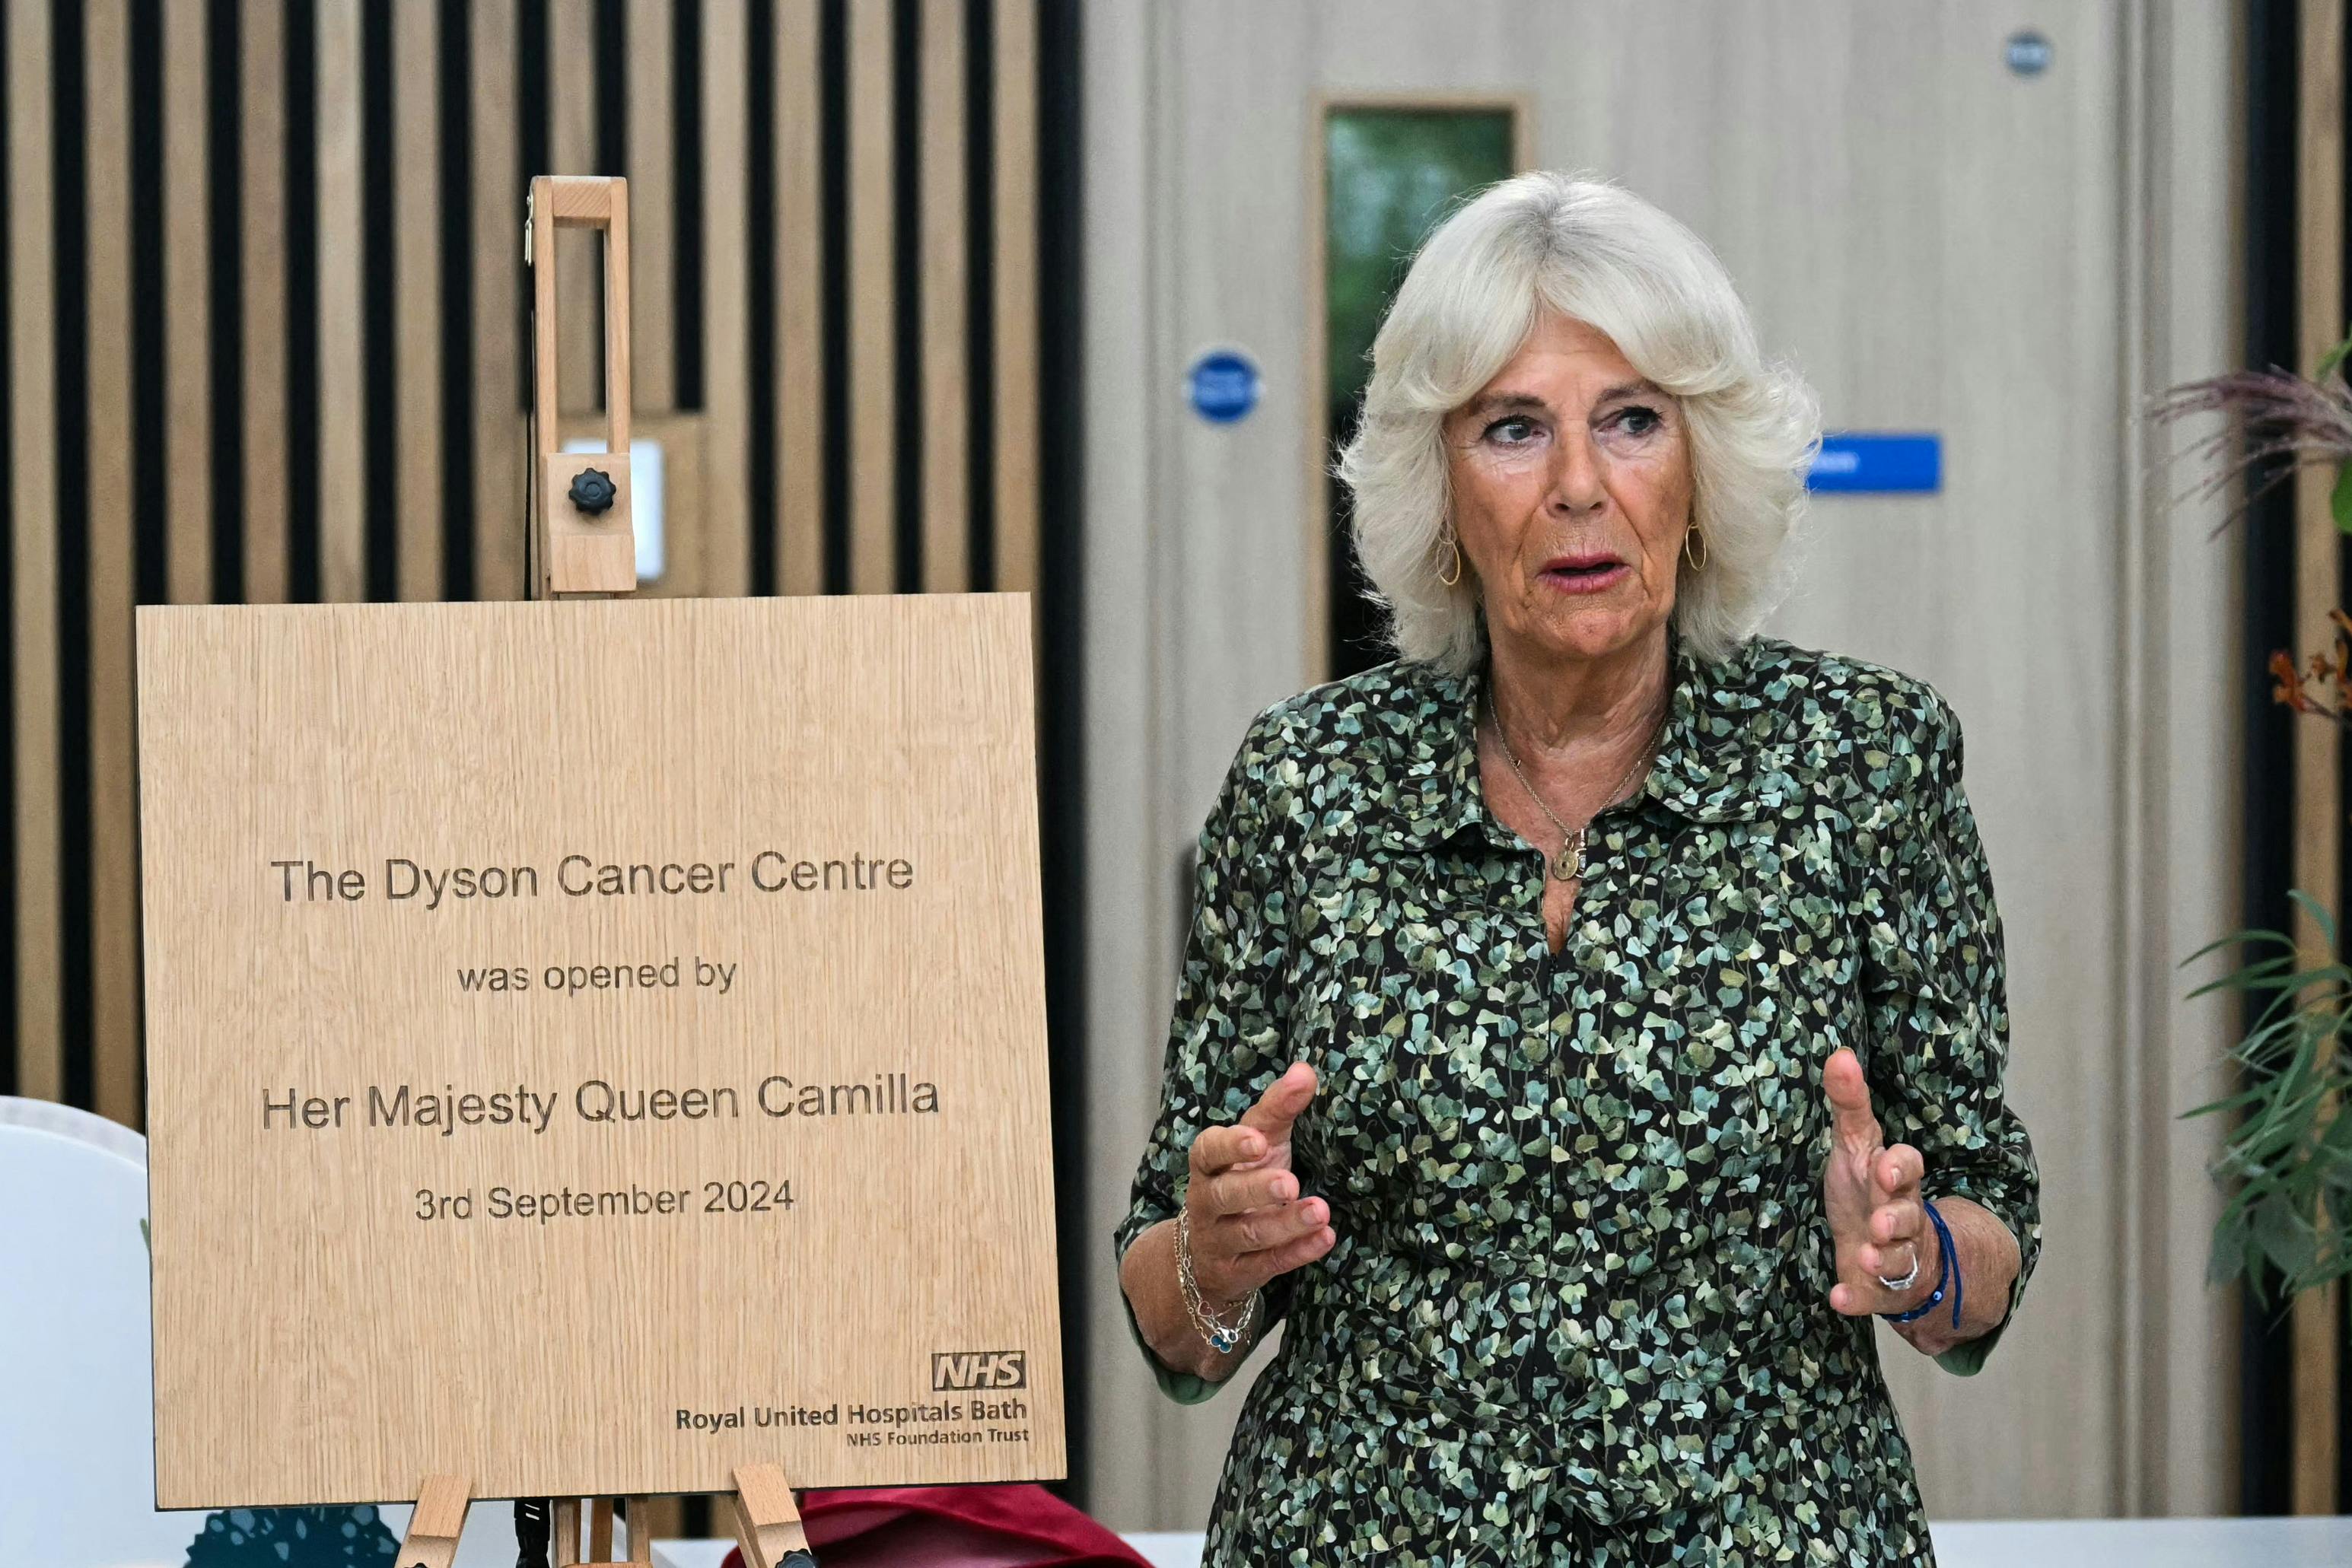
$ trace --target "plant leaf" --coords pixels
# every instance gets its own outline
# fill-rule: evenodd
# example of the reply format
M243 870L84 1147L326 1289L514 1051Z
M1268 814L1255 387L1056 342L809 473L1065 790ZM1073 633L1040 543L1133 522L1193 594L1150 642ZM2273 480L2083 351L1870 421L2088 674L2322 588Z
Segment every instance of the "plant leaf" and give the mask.
M2289 889L2288 897L2309 915L2320 929L2326 951L2334 952L2337 947L2336 923L2334 916L2325 904L2305 891L2299 889Z
M2233 932L2217 938L2181 959L2177 967L2185 967L2208 954L2231 945L2263 943L2292 949L2294 944L2289 934L2268 928L2248 928Z
M2242 1233L2228 1226L2217 1226L2211 1239L2207 1273L2208 1285L2218 1288L2231 1284L2247 1271L2247 1249L2245 1239Z
M2317 1237L2283 1197L2265 1204L2256 1212L2250 1230L2272 1261L2279 1268L2290 1291L2300 1291L2307 1282L2306 1278L2317 1260Z

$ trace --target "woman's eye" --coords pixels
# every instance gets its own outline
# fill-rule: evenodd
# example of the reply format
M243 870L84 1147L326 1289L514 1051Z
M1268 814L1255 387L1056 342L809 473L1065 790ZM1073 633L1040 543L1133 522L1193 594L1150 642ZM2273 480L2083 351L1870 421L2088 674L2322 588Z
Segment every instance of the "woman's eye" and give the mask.
M1663 414L1648 405L1629 405L1620 410L1612 422L1627 434L1637 436L1646 435L1659 429L1664 423Z
M1504 445L1518 444L1533 438L1537 433L1534 422L1523 416L1511 416L1497 420L1488 425L1484 432L1484 439Z

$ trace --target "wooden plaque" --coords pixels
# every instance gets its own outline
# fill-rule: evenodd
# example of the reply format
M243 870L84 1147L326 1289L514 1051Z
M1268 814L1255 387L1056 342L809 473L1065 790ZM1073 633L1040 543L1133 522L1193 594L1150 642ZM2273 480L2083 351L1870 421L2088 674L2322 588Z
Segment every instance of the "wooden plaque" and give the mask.
M466 1478L475 1497L725 1491L739 1466L775 1461L802 1487L1048 1479L1064 1474L1027 600L1014 595L141 610L138 637L159 1508L375 1501L412 1498L428 1472Z

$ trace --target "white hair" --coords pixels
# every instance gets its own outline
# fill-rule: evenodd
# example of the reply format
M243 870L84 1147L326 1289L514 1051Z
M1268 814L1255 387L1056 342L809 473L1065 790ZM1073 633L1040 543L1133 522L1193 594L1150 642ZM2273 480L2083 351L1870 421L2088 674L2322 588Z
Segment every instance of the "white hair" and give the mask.
M1465 674L1484 657L1486 635L1473 573L1447 587L1454 562L1444 418L1466 402L1511 361L1547 310L1601 331L1640 373L1679 402L1687 434L1701 567L1681 561L1672 622L1702 658L1717 659L1750 634L1784 593L1793 563L1787 547L1804 507L1804 473L1820 441L1815 396L1792 369L1762 359L1748 313L1721 262L1690 229L1631 193L1602 180L1538 171L1494 183L1460 206L1422 245L1376 337L1361 422L1334 469L1352 493L1355 547L1398 653Z

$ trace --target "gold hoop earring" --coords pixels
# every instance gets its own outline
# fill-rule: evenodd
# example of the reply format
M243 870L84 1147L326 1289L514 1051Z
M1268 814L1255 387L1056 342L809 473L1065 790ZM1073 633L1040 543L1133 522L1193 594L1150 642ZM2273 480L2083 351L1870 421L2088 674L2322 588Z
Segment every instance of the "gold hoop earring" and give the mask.
M1449 577L1442 574L1439 579L1441 584L1450 589L1461 581L1464 570L1464 561L1457 539L1449 539L1449 546L1452 555L1453 574Z
M1683 551L1684 558L1694 571L1705 569L1708 558L1705 538L1694 525L1687 528ZM1700 551L1695 559L1692 554L1691 542L1694 538L1699 541Z

